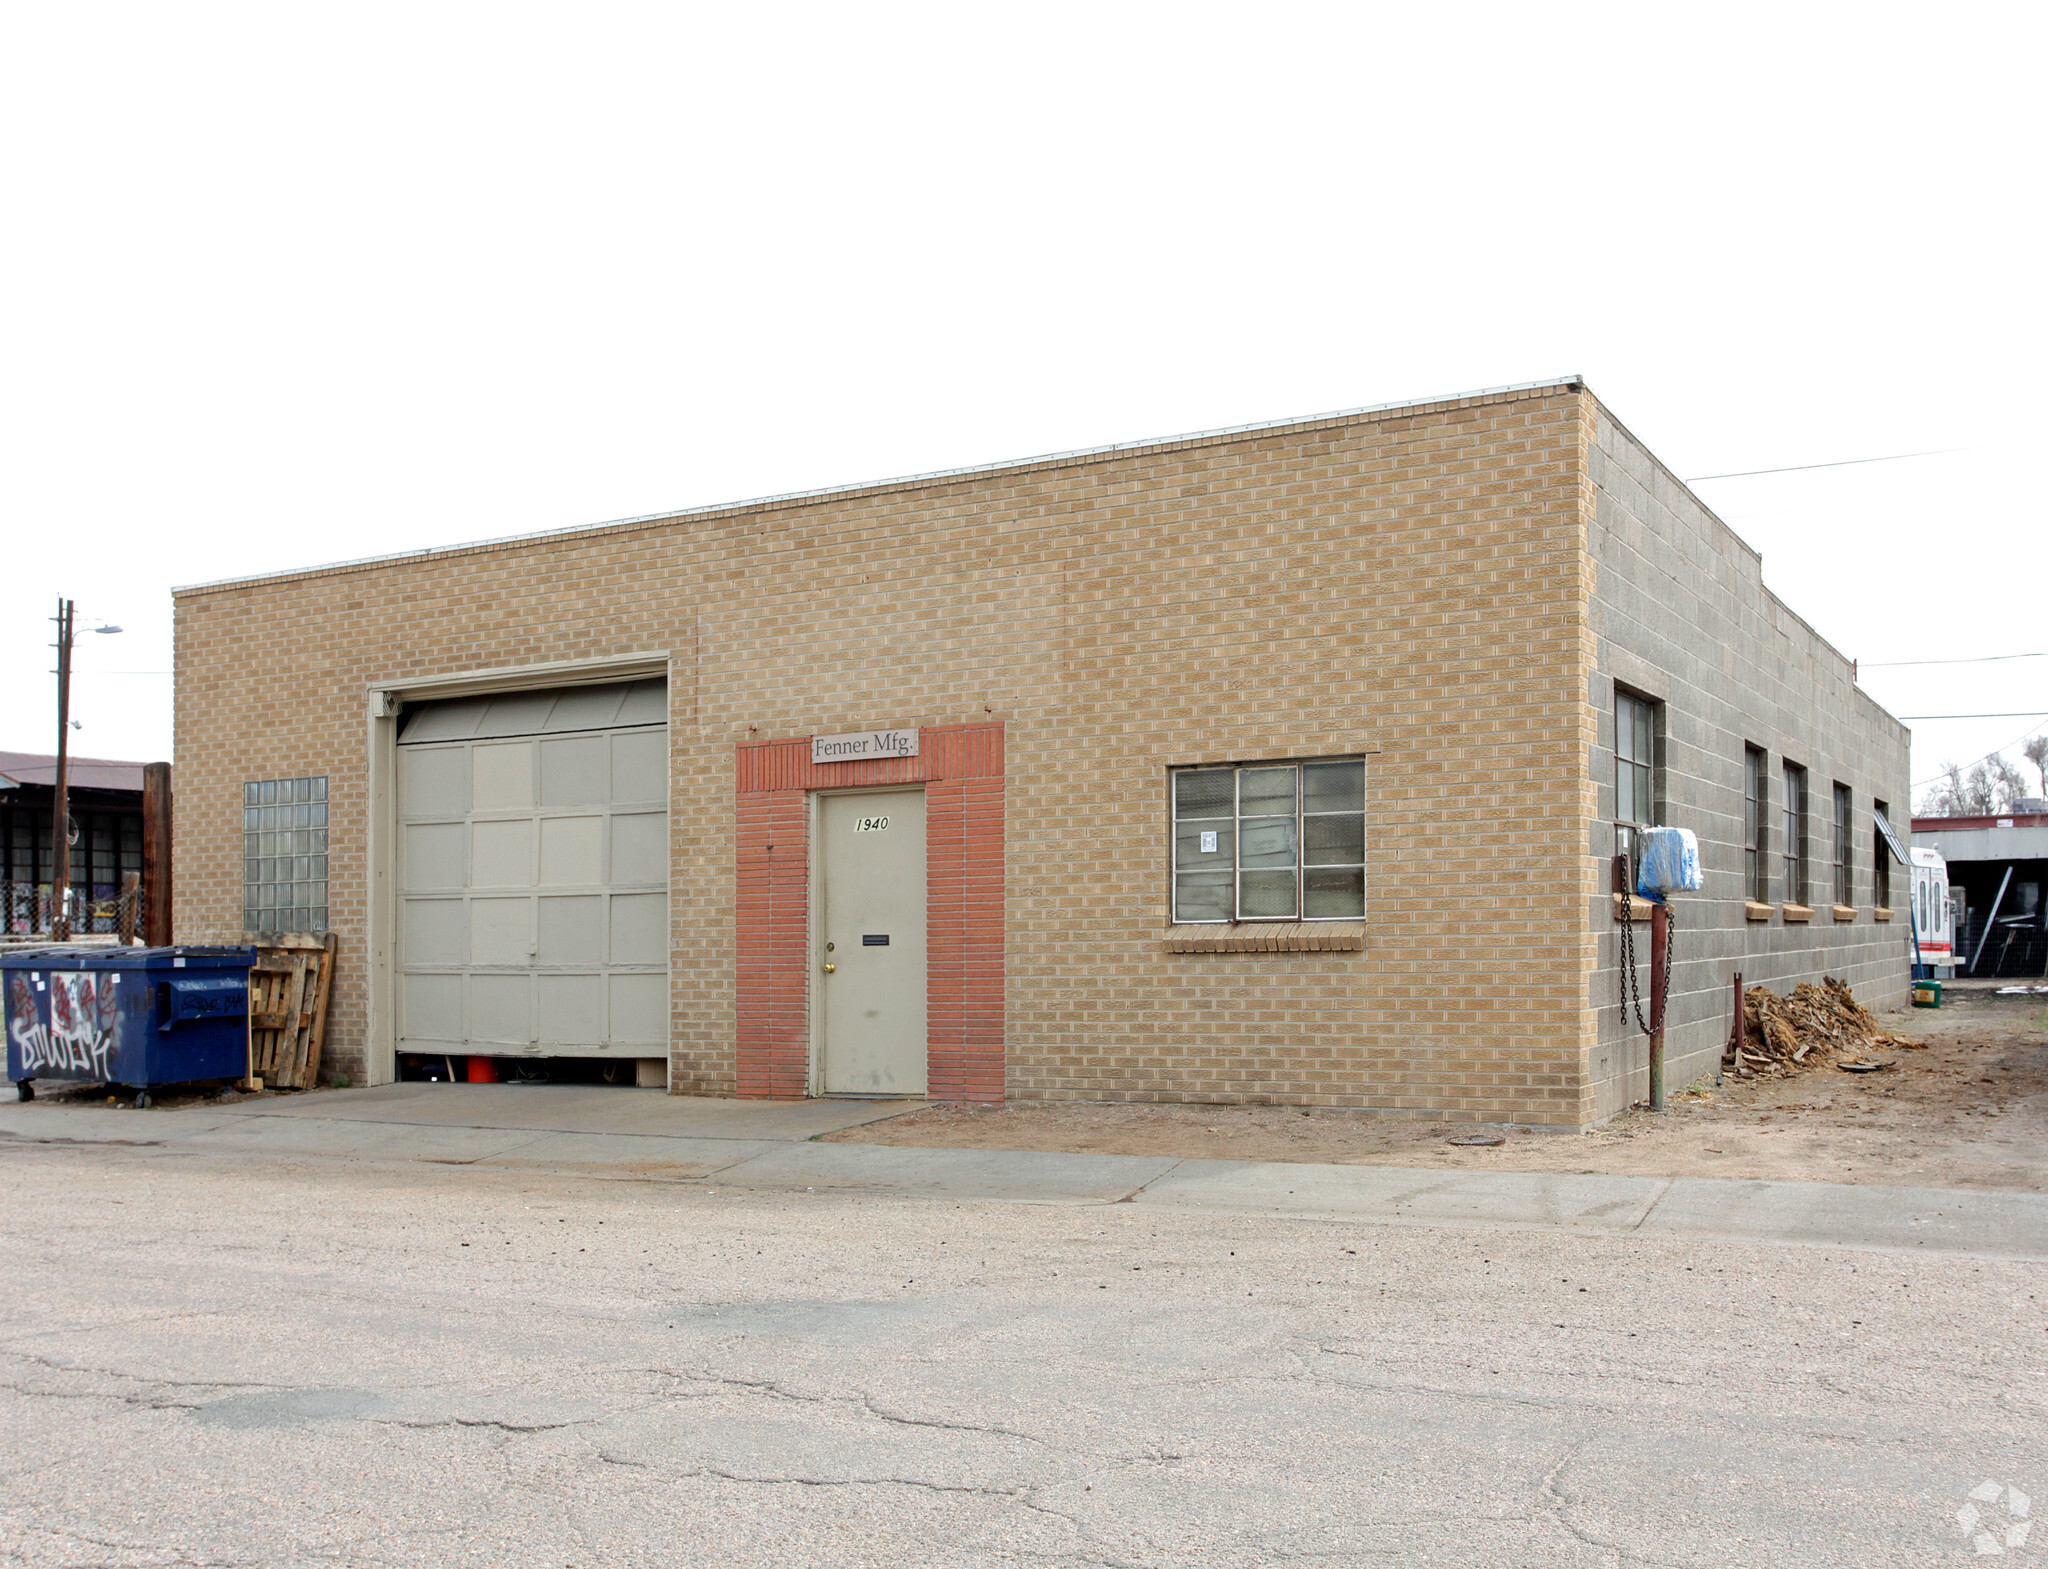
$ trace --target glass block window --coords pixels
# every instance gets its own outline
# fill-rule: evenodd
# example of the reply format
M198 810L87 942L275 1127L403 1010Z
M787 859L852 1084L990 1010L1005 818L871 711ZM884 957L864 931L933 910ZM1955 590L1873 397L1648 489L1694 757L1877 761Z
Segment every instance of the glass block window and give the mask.
M328 833L327 778L322 777L246 782L244 789L245 867L245 930L258 933L325 932L328 920Z
M1183 922L1362 919L1364 912L1364 763L1339 761L1182 769L1173 772L1173 920Z

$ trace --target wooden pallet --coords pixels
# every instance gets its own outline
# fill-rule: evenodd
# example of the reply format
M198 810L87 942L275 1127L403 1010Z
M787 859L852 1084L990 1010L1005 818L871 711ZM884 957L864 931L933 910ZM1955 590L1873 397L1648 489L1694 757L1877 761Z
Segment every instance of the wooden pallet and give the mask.
M244 935L243 942L258 949L258 959L249 976L250 1074L270 1088L306 1089L317 1083L337 944L334 934Z

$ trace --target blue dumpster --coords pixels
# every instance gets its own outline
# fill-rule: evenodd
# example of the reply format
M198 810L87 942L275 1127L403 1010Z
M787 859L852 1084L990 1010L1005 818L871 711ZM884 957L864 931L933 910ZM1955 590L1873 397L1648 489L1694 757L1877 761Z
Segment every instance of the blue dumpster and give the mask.
M1 955L8 1076L22 1100L33 1099L33 1080L118 1083L138 1089L137 1105L147 1106L149 1087L166 1083L246 1076L248 1060L248 975L257 950L238 947L97 948L73 946L27 950Z

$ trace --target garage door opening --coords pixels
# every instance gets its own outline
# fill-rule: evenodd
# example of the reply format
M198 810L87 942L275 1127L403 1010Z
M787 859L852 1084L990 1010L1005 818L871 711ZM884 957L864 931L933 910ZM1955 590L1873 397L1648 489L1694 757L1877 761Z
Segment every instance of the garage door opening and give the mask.
M497 1082L545 1077L633 1084L648 1077L641 1062L667 1063L669 1030L666 682L656 679L455 699L418 705L401 714L398 737L398 1064L401 1077L474 1078L468 1059L491 1063Z

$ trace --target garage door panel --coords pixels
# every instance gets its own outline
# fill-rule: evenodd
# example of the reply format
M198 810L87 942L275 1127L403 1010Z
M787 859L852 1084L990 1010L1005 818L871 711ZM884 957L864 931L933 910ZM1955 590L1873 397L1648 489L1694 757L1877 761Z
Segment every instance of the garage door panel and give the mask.
M536 976L538 1038L540 1045L599 1045L606 1040L604 977L598 974L566 975L543 973Z
M462 889L466 884L465 824L457 823L409 824L404 828L401 867L402 885L409 890Z
M404 739L409 744L467 739L476 733L479 719L484 714L490 699L479 698L432 703L408 719L404 731Z
M466 963L468 947L466 906L462 898L446 899L406 899L401 912L402 938L401 961L407 965L458 966Z
M574 806L606 803L609 793L606 738L600 736L574 736L540 741L542 806Z
M470 886L480 888L527 887L533 884L532 852L533 826L531 819L480 821L472 824L472 871Z
M666 961L668 944L667 900L663 893L630 894L617 893L610 899L610 954L612 963L620 965L660 965Z
M630 974L614 974L609 977L610 1033L613 1044L658 1046L666 1052L669 1036L667 975L663 974Z
M473 974L469 978L469 1038L473 1041L495 1044L524 1046L531 1043L533 1032L532 1005L532 977L526 974L508 975Z
M617 814L611 819L612 841L610 880L614 885L637 886L665 884L669 875L666 813Z
M401 797L407 818L460 817L469 810L467 747L404 749L399 756Z
M557 732L602 730L616 725L625 689L618 686L593 686L566 689L557 693L553 707L543 727L546 731Z
M583 817L549 817L540 819L540 883L545 886L587 886L602 883L602 851L604 818L597 816Z
M512 898L480 898L469 901L469 964L481 966L529 966L534 958L532 902L527 897Z
M467 1039L464 1012L464 977L450 974L403 975L400 987L400 1024L402 1036L409 1042L433 1042L459 1044Z
M530 808L534 803L534 755L531 741L476 744L471 752L472 766L471 798L474 810L487 811Z
M539 927L536 961L543 966L597 965L604 962L604 896L596 894L542 896L539 901Z
M403 1048L436 1052L643 1056L665 1049L669 1034L668 802L670 791L666 683L528 692L409 709L400 736L398 874L399 1035Z
M475 732L478 737L530 735L542 730L554 705L554 695L550 692L505 694L489 699L487 708Z

